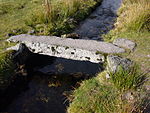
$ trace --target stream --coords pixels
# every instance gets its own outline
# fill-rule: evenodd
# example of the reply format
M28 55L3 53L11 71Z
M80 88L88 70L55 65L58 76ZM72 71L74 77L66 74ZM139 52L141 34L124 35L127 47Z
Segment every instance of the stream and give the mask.
M102 4L98 7L97 8L89 17L82 22L80 24L75 30L74 33L80 34L79 35L82 39L86 39L97 40L101 41L103 40L102 35L107 33L112 29L114 28L114 24L116 20L117 16L117 11L120 6L122 2L122 0L103 0Z
M27 76L18 76L18 77L11 86L9 86L5 93L0 95L0 98L2 105L0 105L0 113L66 113L66 110L69 105L69 96L74 89L78 87L80 82L84 80L88 79L94 76L99 72L103 71L103 64L98 64L86 61L77 61L68 59L52 57L43 55L33 54L26 62L25 64L28 74ZM81 22L74 32L80 35L84 39L98 40L102 41L102 35L108 32L113 29L114 25L117 15L116 13L121 4L121 0L103 0L102 4L91 14L88 18Z

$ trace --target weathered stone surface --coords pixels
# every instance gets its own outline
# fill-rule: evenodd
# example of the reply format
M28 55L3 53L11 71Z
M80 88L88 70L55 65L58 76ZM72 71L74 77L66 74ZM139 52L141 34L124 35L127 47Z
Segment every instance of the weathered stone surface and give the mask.
M107 70L108 72L112 72L115 73L119 68L119 66L121 66L126 70L127 69L132 65L132 61L128 59L119 57L118 56L108 55L107 58Z
M66 39L53 36L34 36L22 34L23 35L14 36L8 39L8 41L24 43L29 49L31 51L34 53L36 53L53 56L76 60L89 61L97 63L102 62L104 62L104 56L100 54L97 54L97 52L106 53L118 53L125 52L125 50L114 45L110 43L94 41L95 40L90 40L74 39L66 38Z
M23 34L21 35L13 36L6 41L8 41L24 43L33 43L38 45L41 44L51 45L60 46L68 47L73 48L84 49L82 50L92 51L99 52L97 51L104 53L122 53L126 51L122 48L116 46L110 43L104 42L95 41L91 40L74 39L68 38L61 38L54 36L36 36Z
M122 38L118 38L114 40L113 43L115 45L120 46L118 47L123 47L127 49L133 50L135 47L136 45L137 44L127 39Z

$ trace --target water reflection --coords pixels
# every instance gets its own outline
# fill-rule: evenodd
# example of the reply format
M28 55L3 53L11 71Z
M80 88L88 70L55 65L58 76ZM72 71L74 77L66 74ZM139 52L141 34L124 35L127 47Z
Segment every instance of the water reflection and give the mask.
M25 63L28 73L28 75L18 83L13 85L14 87L11 86L6 94L10 97L13 95L12 98L8 98L4 96L3 101L4 102L5 100L6 104L4 105L8 105L7 101L8 102L10 102L8 108L2 110L5 112L12 113L66 113L67 106L69 105L69 101L70 97L69 96L72 90L76 87L78 87L78 83L82 81L83 80L88 79L96 75L96 73L97 73L102 70L102 65L89 62L90 61L78 61L61 58L51 57L42 55L34 54L27 60L26 65Z

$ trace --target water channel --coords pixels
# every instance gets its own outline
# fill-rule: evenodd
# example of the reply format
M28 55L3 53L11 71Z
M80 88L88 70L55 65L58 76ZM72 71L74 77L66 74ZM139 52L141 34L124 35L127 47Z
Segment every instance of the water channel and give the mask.
M0 95L0 99L2 104L4 105L0 105L0 113L57 113L66 113L67 106L69 105L69 96L74 89L78 87L80 82L83 80L88 79L94 76L99 72L103 70L103 64L97 64L86 61L78 61L60 58L46 56L42 55L34 54L26 61L26 64L25 64L28 74L27 76L22 76L18 75L17 79L15 81L6 91L6 92ZM114 25L117 15L116 13L121 4L121 0L103 0L102 4L86 19L80 23L78 27L73 31L79 34L83 39L96 40L102 41L102 35L108 32L113 29Z

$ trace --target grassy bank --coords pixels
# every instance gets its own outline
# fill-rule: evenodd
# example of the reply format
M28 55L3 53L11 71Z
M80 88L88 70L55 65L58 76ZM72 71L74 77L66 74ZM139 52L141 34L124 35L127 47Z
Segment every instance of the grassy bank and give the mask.
M146 76L150 79L149 77L150 73L150 1L148 0L124 0L123 4L118 13L119 16L116 23L115 28L111 32L106 35L105 36L105 40L109 41L113 41L114 39L119 37L124 38L126 38L136 42L137 46L135 50L133 52L126 54L122 54L123 57L126 57L138 63L141 67L143 72L148 72L148 76ZM147 86L148 88L150 85L150 80L144 84Z
M72 95L73 98L69 107L68 108L68 112L71 113L141 113L145 112L145 108L146 110L149 103L149 101L146 94L139 88L143 84L145 75L140 72L138 68L135 66L133 67L127 71L121 69L117 72L114 74L110 74L110 78L108 80L106 77L106 73L105 71L99 74L95 77L89 80L84 81L80 84L81 86L74 91ZM144 101L145 97L148 101Z
M124 0L122 5L118 12L118 18L115 25L114 29L104 36L106 41L111 42L117 38L126 38L136 42L137 45L134 51L118 55L128 58L138 63L140 68L138 68L135 66L128 70L130 71L120 70L116 74L111 74L109 79L106 78L106 72L102 72L95 77L89 80L84 81L80 84L81 86L73 91L71 103L68 109L68 113L76 113L80 112L85 113L148 113L149 109L150 103L149 93L147 93L145 87L143 91L143 85L150 85L148 78L150 69L150 11L150 0ZM145 76L141 73L146 73ZM146 81L142 78L146 78Z
M147 101L149 102L147 96L141 87L145 82L145 78L146 76L142 73L149 70L150 62L150 23L150 0L124 0L124 2L118 13L119 16L116 23L115 28L106 35L105 36L105 40L110 41L110 42L119 37L129 39L134 41L137 45L136 49L130 53L121 54L121 56L126 57L138 63L142 67L142 71L135 66L131 67L128 71L121 69L115 73L110 73L110 79L106 78L106 73L105 71L97 75L97 77L92 78L81 83L79 88L75 89L72 94L70 99L71 103L68 108L68 113L137 113L147 112L145 110L149 104ZM14 35L22 33L27 33L28 31L35 30L30 34L43 35L59 35L63 34L68 33L76 26L79 21L85 18L100 1L101 0L50 0L52 1L44 0L43 2L40 0L25 0L23 1L19 0L13 1L7 0L9 1L1 1L0 18L0 34L1 40L7 38L5 34ZM14 72L13 67L12 58L8 57L13 53L6 53L0 53L0 77L3 78L9 79L11 75L9 74ZM9 44L2 42L1 41L0 45L2 45L0 52ZM2 83L6 80L3 79Z
M0 38L1 40L5 38L7 34L12 35L20 34L22 33L26 33L31 30L34 30L34 34L39 35L59 35L63 34L68 33L76 26L79 21L84 19L101 1L101 0L50 0L5 0L0 0Z
M112 41L116 38L126 38L136 42L137 46L134 52L133 52L129 54L124 54L123 56L127 57L135 61L142 66L143 70L146 71L150 70L150 48L150 1L148 0L124 0L123 4L118 13L119 16L115 25L115 29L114 29L109 33L106 35L105 36L105 40L108 41Z

